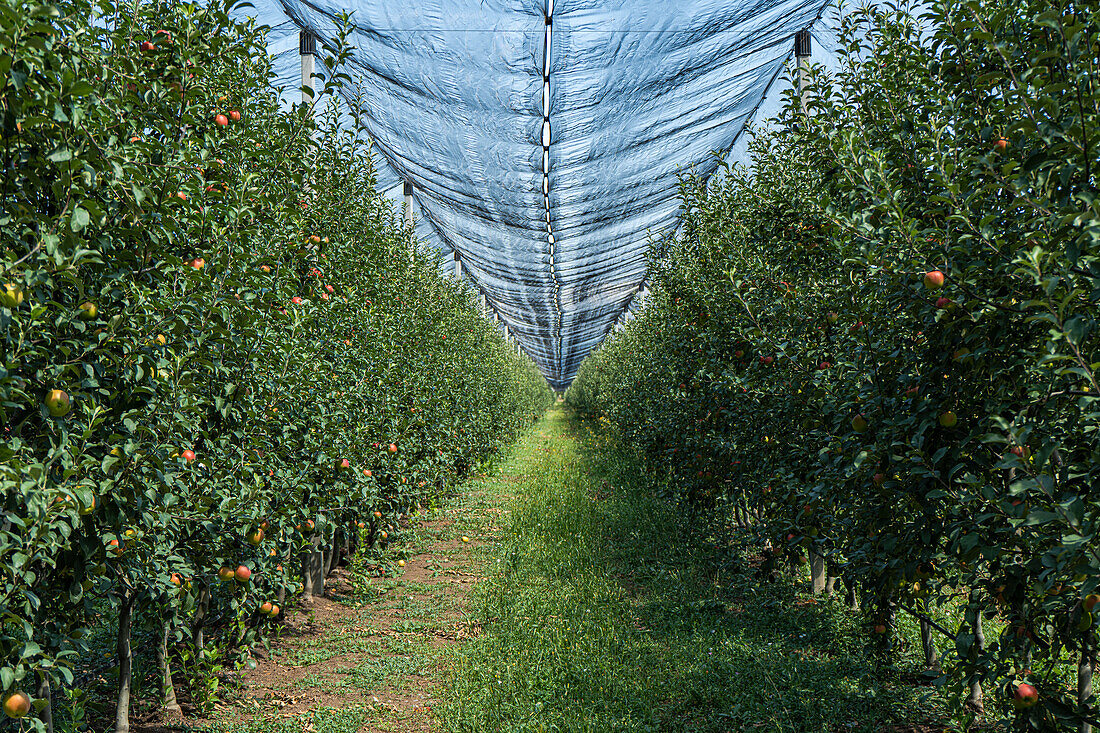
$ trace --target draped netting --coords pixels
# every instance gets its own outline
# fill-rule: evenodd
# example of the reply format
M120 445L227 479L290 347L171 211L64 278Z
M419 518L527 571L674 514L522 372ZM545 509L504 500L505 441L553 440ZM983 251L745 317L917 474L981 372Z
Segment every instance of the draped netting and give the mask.
M705 177L719 168L719 153L736 161L743 153L746 126L774 112L798 31L810 30L814 63L835 58L835 18L828 0L422 0L413 3L373 0L257 0L244 12L271 27L269 42L281 85L296 92L300 83L298 34L304 28L327 46L333 42L339 13L351 12L353 53L345 96L355 97L374 147L380 188L399 192L404 181L413 184L420 239L459 258L463 270L556 389L568 386L581 362L637 304L644 286L649 242L676 230L679 174L688 168Z

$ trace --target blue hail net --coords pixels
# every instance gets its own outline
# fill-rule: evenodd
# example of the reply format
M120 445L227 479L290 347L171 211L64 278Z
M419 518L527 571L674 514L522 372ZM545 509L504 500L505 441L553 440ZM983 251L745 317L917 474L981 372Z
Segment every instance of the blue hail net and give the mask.
M462 270L556 389L568 386L583 359L640 303L650 241L676 231L679 174L689 169L705 177L718 170L717 151L732 163L745 157L746 128L776 113L799 31L810 32L811 62L828 64L836 57L833 0L424 0L409 4L371 0L256 0L244 13L271 27L268 38L280 83L296 97L300 86L299 32L305 30L325 46L333 45L340 13L351 12L353 58L345 72L355 81L343 93L354 97L373 145L380 188L400 198L405 181L414 189L418 238L460 260Z

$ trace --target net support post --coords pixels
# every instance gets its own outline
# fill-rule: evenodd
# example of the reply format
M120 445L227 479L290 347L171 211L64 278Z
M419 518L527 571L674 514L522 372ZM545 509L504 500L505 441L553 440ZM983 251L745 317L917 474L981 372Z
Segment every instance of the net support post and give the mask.
M316 39L308 30L301 30L299 34L299 48L301 72L301 102L307 105L312 105L315 91L314 82L315 59L316 53Z
M405 213L405 222L407 227L413 227L414 223L412 211L413 205L413 188L412 183L406 180L403 187Z
M811 51L811 35L808 29L797 31L795 36L794 51L797 68L797 74L798 94L803 114L807 114L807 98L809 82L809 70Z
M461 280L463 275L462 267L462 263L458 252L456 250L454 253L454 275L456 280Z
M809 553L811 577L811 585L813 594L817 595L825 592L826 588L826 565L824 557L811 549Z

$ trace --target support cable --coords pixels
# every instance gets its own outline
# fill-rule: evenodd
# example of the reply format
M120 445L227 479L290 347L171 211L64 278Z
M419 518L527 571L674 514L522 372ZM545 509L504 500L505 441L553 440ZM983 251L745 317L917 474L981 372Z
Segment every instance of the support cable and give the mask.
M554 295L553 305L555 309L553 329L551 335L552 361L552 382L561 383L563 367L562 361L563 319L561 296L561 283L558 276L555 258L555 240L550 200L550 148L552 136L550 116L552 95L551 90L552 45L554 0L547 0L545 15L545 30L543 76L543 123L542 127L543 161L543 173L542 188L544 201L550 271Z

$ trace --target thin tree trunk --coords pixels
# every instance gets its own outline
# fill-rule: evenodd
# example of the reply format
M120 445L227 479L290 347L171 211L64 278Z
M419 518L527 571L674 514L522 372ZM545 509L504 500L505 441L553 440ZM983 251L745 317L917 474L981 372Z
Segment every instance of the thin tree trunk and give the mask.
M1090 640L1086 640L1085 646L1082 650L1078 670L1078 680L1077 701L1082 710L1092 695L1092 680L1095 663L1094 652ZM1086 722L1080 722L1079 733L1092 733L1092 725Z
M893 638L896 627L896 605L893 600L891 594L888 592L880 597L879 606L880 615L887 630L886 639Z
M982 610L973 606L976 596L975 592L971 591L969 599L970 608L967 613L974 636L974 641L971 654L975 659L985 650L985 639L982 624ZM966 703L971 709L980 714L984 712L983 695L980 679L976 676L970 681L970 691Z
M842 580L844 583L847 590L847 603L849 608L853 611L858 611L860 606L855 582L845 579L842 575Z
M129 714L132 673L132 656L131 643L132 621L134 600L129 590L125 590L123 594L119 617L119 627L117 645L117 653L119 664L119 681L116 714L115 733L129 733Z
M208 613L210 594L208 586L204 584L200 587L199 598L192 629L192 634L195 654L197 659L201 655L205 645L204 627L206 618Z
M39 714L39 719L45 727L47 733L54 733L54 728L52 718L52 695L51 686L48 677L44 674L39 677L39 682L36 693L36 698L45 701L45 705Z
M171 621L167 619L163 623L159 642L156 652L156 661L161 680L161 685L163 712L166 718L174 718L182 715L182 710L178 704L174 688L168 652L168 644L171 627Z
M931 671L939 671L939 663L938 656L932 633L932 628L927 619L920 618L920 629L921 639L925 660L925 669Z
M307 602L312 602L313 596L324 596L324 560L323 553L319 551L320 539L317 535L312 540L312 549L301 554L301 565L303 580L303 589L302 598Z

